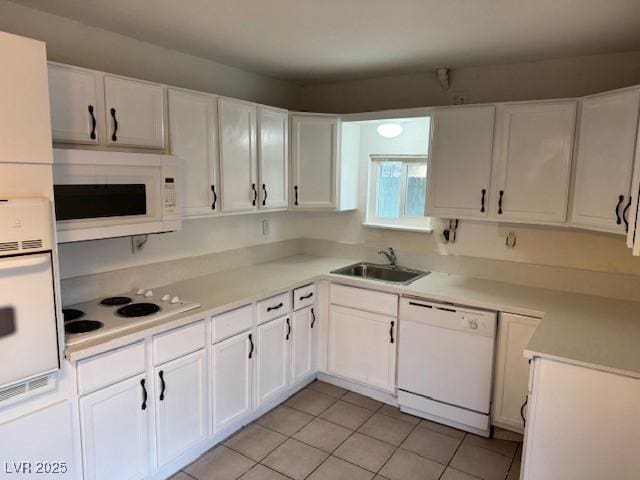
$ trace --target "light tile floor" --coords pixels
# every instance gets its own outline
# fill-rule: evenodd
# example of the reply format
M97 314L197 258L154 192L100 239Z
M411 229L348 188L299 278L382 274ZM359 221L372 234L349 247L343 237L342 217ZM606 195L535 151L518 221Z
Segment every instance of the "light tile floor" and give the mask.
M356 393L325 383L316 381L202 456L171 479L176 480L372 480L518 480L521 458L521 443L502 439L487 439L403 413L398 409Z

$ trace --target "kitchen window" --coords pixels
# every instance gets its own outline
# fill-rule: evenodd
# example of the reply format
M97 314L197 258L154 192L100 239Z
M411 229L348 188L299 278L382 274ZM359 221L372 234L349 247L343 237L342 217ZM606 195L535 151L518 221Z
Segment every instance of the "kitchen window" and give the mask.
M427 155L370 155L369 186L366 225L408 230L431 231L431 223L429 218L424 216L427 182Z

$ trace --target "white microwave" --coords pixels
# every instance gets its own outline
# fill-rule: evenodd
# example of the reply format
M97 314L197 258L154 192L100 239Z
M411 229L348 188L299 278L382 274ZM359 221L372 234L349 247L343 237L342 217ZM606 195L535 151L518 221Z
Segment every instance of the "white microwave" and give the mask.
M156 233L180 230L181 224L178 185L179 160L175 157L167 155L72 149L54 149L53 181L58 243Z

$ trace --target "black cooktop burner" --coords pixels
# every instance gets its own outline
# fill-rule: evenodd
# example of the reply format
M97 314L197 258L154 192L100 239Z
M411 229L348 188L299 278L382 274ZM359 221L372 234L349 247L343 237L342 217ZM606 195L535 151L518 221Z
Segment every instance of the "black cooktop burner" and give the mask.
M98 321L92 320L77 320L65 323L65 332L69 334L74 334L90 332L99 329L103 327L103 323Z
M67 322L75 320L81 318L85 314L83 311L75 309L69 308L68 309L64 308L65 309L62 309L63 314L64 322Z
M100 304L104 306L116 306L125 305L131 302L133 300L129 297L123 296L115 296L117 297L112 297L106 298L100 301Z
M159 311L160 307L158 305L151 303L134 303L120 308L116 312L116 314L125 317L140 317L150 315L155 313Z

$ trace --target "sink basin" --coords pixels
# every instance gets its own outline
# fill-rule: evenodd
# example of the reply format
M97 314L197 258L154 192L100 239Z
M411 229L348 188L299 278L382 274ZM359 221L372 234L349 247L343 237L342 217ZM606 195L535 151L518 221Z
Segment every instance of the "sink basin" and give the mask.
M394 267L390 265L382 265L365 262L361 262L334 270L330 273L334 274L371 280L407 285L420 278L431 273L398 266Z

